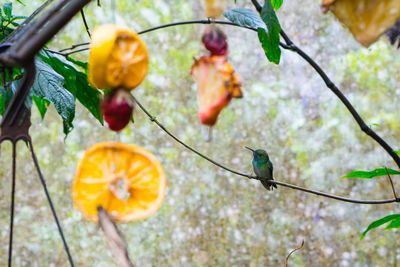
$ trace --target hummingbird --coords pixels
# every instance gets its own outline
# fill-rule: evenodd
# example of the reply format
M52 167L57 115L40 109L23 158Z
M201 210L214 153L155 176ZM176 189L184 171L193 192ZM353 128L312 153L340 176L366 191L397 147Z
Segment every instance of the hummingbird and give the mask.
M274 180L273 177L273 165L269 158L268 154L265 150L259 149L255 150L250 148L246 146L245 148L246 148L253 152L253 158L252 163L254 171L257 176L260 180L263 186L268 190L273 190L273 188L271 187L277 188L277 185L272 183L268 183L268 180Z

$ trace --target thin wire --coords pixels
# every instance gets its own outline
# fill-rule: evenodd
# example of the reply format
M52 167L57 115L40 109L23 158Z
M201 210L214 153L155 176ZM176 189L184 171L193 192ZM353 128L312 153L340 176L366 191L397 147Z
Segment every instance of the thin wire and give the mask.
M37 171L44 190L51 209L54 218L60 235L66 252L68 257L69 262L71 267L74 267L74 265L72 257L70 253L68 245L64 236L64 234L60 223L58 218L54 207L49 193L47 188L46 183L41 172L39 164L34 151L33 145L31 140L28 140L29 145L31 152L33 161Z
M257 177L246 174L236 171L221 164L217 162L205 155L183 142L179 138L174 135L159 122L139 101L135 98L136 102L141 109L149 118L153 122L167 134L176 141L182 145L189 150L196 154L215 165L227 171L237 175L252 179L261 180ZM396 199L378 200L357 200L338 196L318 191L313 190L290 184L273 180L267 181L272 183L286 187L321 196L342 201L351 203L362 204L385 204L392 203L397 201Z
M8 259L8 267L11 267L12 263L12 258L13 238L14 218L14 213L15 207L14 209L15 201L15 192L16 172L16 143L13 142L12 145L12 180L11 197L10 218L9 238Z

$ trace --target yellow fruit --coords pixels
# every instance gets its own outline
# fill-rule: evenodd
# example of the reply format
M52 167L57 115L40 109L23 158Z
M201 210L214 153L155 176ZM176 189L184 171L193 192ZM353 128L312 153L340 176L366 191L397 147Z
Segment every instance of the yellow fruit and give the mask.
M330 10L339 20L341 22L346 25L359 43L368 48L373 43L400 18L400 4L399 0L322 0L321 5L322 11L325 13Z
M131 90L138 86L144 79L147 73L149 61L147 48L145 44L137 34L127 29L111 24L107 24L96 28L93 33L91 39L88 67L88 78L91 85L99 89L116 88L120 87Z
M217 18L221 16L226 8L227 4L227 1L225 0L205 0L205 9L207 17L213 18Z
M149 152L139 146L114 142L102 142L94 145L87 149L77 168L72 187L72 194L75 206L80 210L84 217L93 221L97 222L97 207L102 206L116 221L125 222L143 219L148 217L154 213L160 208L164 198L166 187L166 180L164 171L159 161Z

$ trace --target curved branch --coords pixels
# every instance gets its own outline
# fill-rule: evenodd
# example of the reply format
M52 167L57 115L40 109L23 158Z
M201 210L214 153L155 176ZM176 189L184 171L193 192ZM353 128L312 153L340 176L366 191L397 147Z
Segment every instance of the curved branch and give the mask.
M349 111L363 132L370 136L373 139L390 155L400 169L400 157L395 153L393 149L386 141L376 134L364 121L350 102L335 84L331 81L329 77L315 61L307 54L301 49L295 45L282 28L280 34L285 41L287 46L290 50L294 51L299 55L314 68L314 69L320 76L325 83L328 88L337 96L346 107ZM261 12L261 6L257 0L251 0L258 12Z
M160 128L169 136L189 150L208 161L217 166L227 171L237 175L251 179L259 180L259 178L255 176L250 175L239 172L225 166L217 162L193 148L185 143L173 134L162 124L138 101L136 97L134 97L136 102L141 109L149 118L153 122ZM318 191L313 190L290 184L274 180L268 182L282 186L302 191L308 193L317 195L333 199L357 204L385 204L397 202L399 201L396 198L384 200L357 200L338 196Z
M190 21L184 21L171 23L158 26L151 28L138 32L139 35L161 29L180 25L201 24L218 24L227 25L248 29L257 32L257 29L251 27L243 26L242 26L238 24L227 21L204 20L192 20ZM67 56L76 53L84 51L89 50L89 48L84 48L77 50L76 50L69 52L62 53L63 51L72 50L78 47L87 45L91 44L88 42L83 42L85 43L81 43L75 44L70 47L65 48L58 51L47 49L47 51L58 54L63 56ZM294 51L290 46L284 43L280 42L280 46L285 49Z
M271 183L313 194L346 202L361 204L384 204L396 202L400 202L400 200L395 198L386 200L356 200L333 195L285 183L277 181L271 181ZM241 173L233 170L223 165L218 163L194 149L186 144L171 133L160 123L137 101L137 102L140 107L152 121L156 123L160 128L176 141L204 159L221 168L232 173L251 179L258 179L257 177ZM280 42L280 46L285 49L295 51L314 67L327 84L333 84L319 66L306 54L296 46L292 42L282 29L281 34L282 38L285 40L286 44ZM179 25L198 24L211 24L211 23L228 25L245 28L250 30L257 31L256 29L249 27L244 27L234 23L225 21L197 20L190 21L187 21L171 23L155 27L140 32L137 34L143 34L160 29ZM88 43L82 43L80 44L76 44L68 48L63 49L59 51L48 50L48 51L65 56L75 53L84 51L90 48L84 48L69 52L63 54L61 51L71 50L77 47L90 44ZM252 0L253 4L258 1ZM394 152L392 153L398 157Z

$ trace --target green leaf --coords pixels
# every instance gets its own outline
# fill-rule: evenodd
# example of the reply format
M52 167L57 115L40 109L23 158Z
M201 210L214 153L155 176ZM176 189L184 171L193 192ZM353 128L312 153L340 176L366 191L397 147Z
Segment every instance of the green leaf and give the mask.
M274 63L279 64L280 60L281 52L280 48L272 44L270 37L264 30L259 28L257 32L258 32L258 36L265 53L269 61Z
M241 8L225 10L224 15L228 20L241 26L249 27L257 29L259 39L262 46L269 61L279 64L280 60L281 52L279 45L279 41L280 25L275 13L270 2L266 1L261 13L261 17L259 16L250 9Z
M375 221L369 225L367 229L361 234L360 239L361 240L365 237L366 233L373 229L378 227L390 221L395 220L397 221L400 217L400 214L393 214L391 215L390 215Z
M35 104L39 112L42 119L44 119L45 115L47 111L47 109L50 104L50 102L48 100L37 97L34 94L32 97L33 101Z
M388 167L387 172L385 168L379 168L372 171L353 171L348 174L344 176L340 177L341 179L346 178L358 178L369 179L380 176L386 176L388 171L390 175L400 175L400 171L398 171L391 169L389 169Z
M5 3L3 6L3 9L6 16L7 16L8 20L10 20L12 15L12 2L7 2L9 3Z
M397 153L395 154L400 155L400 151L394 151L394 153Z
M267 27L267 31L263 31L258 28L258 33L259 39L269 61L274 63L279 64L280 60L281 52L279 45L280 37L279 35L281 30L280 24L272 5L270 1L265 1L264 5L261 12L261 17Z
M22 80L16 80L12 82L11 82L10 86L12 93L12 97L14 96L18 89ZM30 91L27 97L24 102L25 106L29 109L31 109L32 105L32 92Z
M0 86L0 95L2 99L0 102L0 115L3 115L5 111L13 96L13 94L12 90L7 90L4 86Z
M278 10L282 5L283 4L283 0L271 0L271 3L274 9L274 10Z
M390 222L390 224L384 229L387 229L400 228L400 218L398 218L393 220Z
M241 26L249 27L257 29L260 28L267 30L265 23L263 21L259 15L255 13L250 9L241 8L238 8L234 9L229 9L224 12L224 15L228 20Z
M76 60L68 56L67 55L66 60L67 60L82 68L85 72L86 73L87 73L88 65L88 63L86 62L82 62L78 60Z
M87 108L94 117L103 125L103 117L100 109L101 93L99 90L92 88L89 84L87 80L87 75L79 71L72 63L57 55L48 53L46 54L39 54L39 56L42 60L50 65L56 72L64 77L65 81L65 88L73 94L83 106Z
M72 122L74 118L75 114L75 99L73 95L64 87L65 82L64 78L56 72L47 64L38 57L35 62L37 68L37 72L35 81L32 87L32 91L33 95L39 98L45 99L50 102L53 103L57 111L63 119L64 133L67 135L73 128Z

